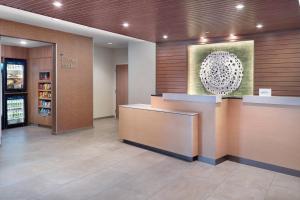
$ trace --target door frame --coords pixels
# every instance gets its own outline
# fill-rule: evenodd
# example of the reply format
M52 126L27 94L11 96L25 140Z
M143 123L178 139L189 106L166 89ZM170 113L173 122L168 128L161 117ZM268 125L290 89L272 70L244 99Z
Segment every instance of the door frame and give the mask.
M53 57L52 59L53 63L51 72L52 74L52 93L51 91L52 99L51 105L52 109L51 111L52 119L52 123L51 130L53 135L56 135L57 133L57 89L57 76L58 66L57 43L47 41L31 39L32 38L25 38L16 36L1 34L0 36L13 38L18 39L22 39L30 41L34 41L47 43L52 46L53 50L53 54L52 52ZM2 54L1 49L0 50L0 59ZM1 47L1 42L0 44L0 49ZM0 135L1 137L1 133L0 131ZM3 114L3 109L2 112ZM1 141L0 143L1 145Z
M123 67L127 67L127 71L128 69L128 64L117 64L115 67L115 118L118 118L118 111L117 113L118 105L118 101L117 86L117 81L118 83L117 74L118 68ZM127 102L128 100L128 88L127 90ZM128 76L126 77L128 78ZM128 79L127 80L128 83Z

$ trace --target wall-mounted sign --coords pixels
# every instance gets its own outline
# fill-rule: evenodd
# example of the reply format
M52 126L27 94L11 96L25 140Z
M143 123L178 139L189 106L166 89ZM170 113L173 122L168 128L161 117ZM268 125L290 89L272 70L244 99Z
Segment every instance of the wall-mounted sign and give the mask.
M77 61L74 59L64 56L64 54L60 54L61 58L61 67L65 69L72 69L76 67L77 65Z
M192 95L211 95L234 96L253 95L253 71L254 49L254 41L244 41L242 42L238 42L222 43L202 45L193 45L189 46L189 61L188 84L188 93Z
M259 96L272 96L272 89L270 88L259 88Z

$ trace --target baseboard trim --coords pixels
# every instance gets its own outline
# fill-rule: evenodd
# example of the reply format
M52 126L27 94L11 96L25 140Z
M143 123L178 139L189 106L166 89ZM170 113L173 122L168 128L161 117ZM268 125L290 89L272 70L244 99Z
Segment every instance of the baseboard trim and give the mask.
M111 115L110 116L106 116L102 117L93 118L93 120L99 120L109 118L115 118L115 116Z
M182 155L168 151L153 147L138 143L127 140L123 140L124 143L135 146L141 148L158 153L159 153L173 157L186 161L191 162L195 160L197 160L197 156L193 157L189 157L189 156Z
M251 166L255 167L272 171L284 174L293 176L300 177L300 171L298 170L288 168L279 166L277 165L267 163L253 160L235 156L229 155L227 155L217 159L207 158L209 157L199 156L198 159L199 161L213 165L216 165L221 163L227 160L234 162Z
M198 159L199 161L209 164L213 165L217 165L227 160L227 156L224 156L220 158L216 159L214 159L202 156L199 156Z
M226 155L227 159L228 160L239 163L243 164L260 168L276 172L284 174L293 176L300 177L300 171L298 170L292 169L271 164L262 162L249 159L239 157L230 155Z

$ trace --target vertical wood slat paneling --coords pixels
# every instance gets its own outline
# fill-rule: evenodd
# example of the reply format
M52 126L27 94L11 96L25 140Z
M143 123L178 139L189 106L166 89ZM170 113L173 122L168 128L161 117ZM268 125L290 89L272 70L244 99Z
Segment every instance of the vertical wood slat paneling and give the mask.
M255 40L254 65L254 94L258 95L258 88L272 88L272 92L274 96L300 96L300 30L292 30L294 31L278 32L241 37L240 40ZM157 46L157 84L156 89L157 93L171 92L182 93L187 93L187 83L188 79L187 75L188 67L188 63L187 46L193 44L197 44L197 41L189 41L185 42L177 42L159 43Z
M25 60L28 58L28 48L17 47L15 46L2 45L1 48L2 48L1 51L1 57L6 58L26 59Z
M28 57L28 114L28 122L30 123L37 124L50 127L52 126L52 119L53 113L49 116L41 116L38 112L38 90L39 72L50 72L50 76L53 85L54 68L53 63L53 45L48 46L38 47L33 48L29 48ZM53 105L55 105L55 100L56 99L52 98L51 106L53 112ZM52 96L55 89L52 84Z

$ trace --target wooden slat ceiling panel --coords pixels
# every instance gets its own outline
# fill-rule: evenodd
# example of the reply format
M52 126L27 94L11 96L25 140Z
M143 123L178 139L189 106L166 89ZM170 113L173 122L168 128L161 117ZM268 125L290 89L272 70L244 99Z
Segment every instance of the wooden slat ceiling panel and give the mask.
M226 36L231 33L240 34L247 34L265 31L270 31L292 29L300 28L300 8L298 4L298 0L121 0L60 0L63 4L63 8L54 8L51 0L0 0L0 4L40 14L65 20L84 25L151 41L162 42L162 34L169 34L169 40L180 40L197 39L206 32L209 32L208 37L215 37ZM246 7L241 11L236 10L235 6L240 3L243 3ZM130 25L129 29L124 29L121 25L123 21L128 21ZM256 23L262 23L266 26L261 30L256 29Z

